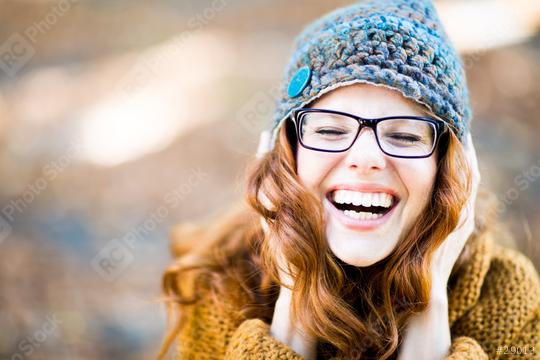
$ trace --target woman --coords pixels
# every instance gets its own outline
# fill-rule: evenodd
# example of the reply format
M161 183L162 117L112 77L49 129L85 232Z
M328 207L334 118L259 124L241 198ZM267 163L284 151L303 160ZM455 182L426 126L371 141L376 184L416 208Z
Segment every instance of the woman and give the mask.
M431 2L396 0L360 3L337 10L313 23L298 37L272 127L262 134L258 156L247 176L246 207L242 202L220 221L207 226L184 225L175 229L173 250L179 258L165 274L163 282L173 326L165 342L160 357L176 339L180 358L229 359L260 358L303 359L329 358L370 359L497 359L519 354L535 359L540 351L540 280L531 262L519 252L498 246L496 236L502 236L493 223L494 206L485 192L476 193L480 178L469 126L471 114L462 63L445 34Z

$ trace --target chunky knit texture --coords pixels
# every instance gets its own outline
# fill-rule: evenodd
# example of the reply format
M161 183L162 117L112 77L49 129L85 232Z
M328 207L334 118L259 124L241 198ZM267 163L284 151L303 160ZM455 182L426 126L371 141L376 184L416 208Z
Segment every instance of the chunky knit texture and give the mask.
M307 26L295 40L294 52L286 69L282 88L274 118L270 130L263 131L261 149L269 150L274 147L278 129L294 108L305 106L317 98L337 87L355 83L371 83L400 91L404 96L427 106L433 113L453 126L458 137L462 142L469 127L471 112L465 74L461 59L448 38L432 3L428 0L377 0L357 3L330 13ZM306 68L311 69L311 76L306 76ZM291 81L295 91L291 94Z
M520 357L527 359L540 359L540 279L531 261L518 251L498 245L488 233L474 242L469 260L462 266L449 286L448 292L449 306L449 321L451 329L452 343L450 351L446 359L459 360L472 359L513 359L519 356L508 354L497 354L498 347L506 347L510 353L512 346L529 349L535 353ZM202 295L199 302L187 309L187 321L178 338L178 358L183 359L303 359L286 345L269 335L269 325L260 319L243 319L237 311L243 304L226 302L223 297L213 293L204 281L198 281ZM242 293L240 286L236 291Z

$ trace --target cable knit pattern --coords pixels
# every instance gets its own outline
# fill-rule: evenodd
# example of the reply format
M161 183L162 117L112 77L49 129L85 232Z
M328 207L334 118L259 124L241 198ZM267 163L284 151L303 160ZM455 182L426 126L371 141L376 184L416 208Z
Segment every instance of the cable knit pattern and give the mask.
M535 354L520 355L523 359L540 359L540 279L531 261L518 251L501 246L495 243L491 236L486 235L476 241L472 249L471 258L462 266L448 290L449 310L449 321L451 330L452 344L446 360L514 359L520 356L498 353L498 347L507 347L509 353L512 346L533 349ZM259 319L242 319L237 314L242 304L233 304L225 303L222 297L216 296L203 281L198 281L202 297L198 303L188 308L187 320L178 337L178 359L302 359L304 358L269 334L270 325ZM230 291L243 291L239 286Z
M435 114L452 125L459 139L463 141L464 135L468 130L472 112L470 108L468 91L462 61L449 39L433 5L430 0L377 0L366 2L360 2L334 11L308 25L295 40L294 51L285 72L282 91L277 103L277 110L271 126L270 149L274 146L278 128L294 108L305 106L317 98L337 87L355 83L370 83L388 87L399 91L405 96L427 106ZM292 97L288 90L288 86L301 69L309 66L311 74L305 88L299 88L300 95Z

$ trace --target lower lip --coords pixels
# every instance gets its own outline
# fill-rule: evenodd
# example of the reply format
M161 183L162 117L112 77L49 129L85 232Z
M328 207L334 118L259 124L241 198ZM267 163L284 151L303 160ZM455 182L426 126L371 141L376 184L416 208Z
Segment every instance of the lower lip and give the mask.
M368 220L355 219L351 218L346 215L340 210L335 207L328 198L325 197L324 200L325 205L334 216L346 227L353 230L362 231L367 231L372 230L382 225L388 221L397 207L398 203L394 204L390 211L381 217L376 219Z

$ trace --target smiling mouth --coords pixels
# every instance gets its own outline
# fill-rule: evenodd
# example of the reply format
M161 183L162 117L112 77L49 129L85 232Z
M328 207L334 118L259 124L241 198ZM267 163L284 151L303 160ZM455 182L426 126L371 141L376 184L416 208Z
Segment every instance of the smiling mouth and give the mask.
M394 196L392 194L380 192L361 192L341 189L332 191L327 194L327 197L331 204L345 215L350 218L357 220L375 220L381 218L393 209L397 204L399 200Z

